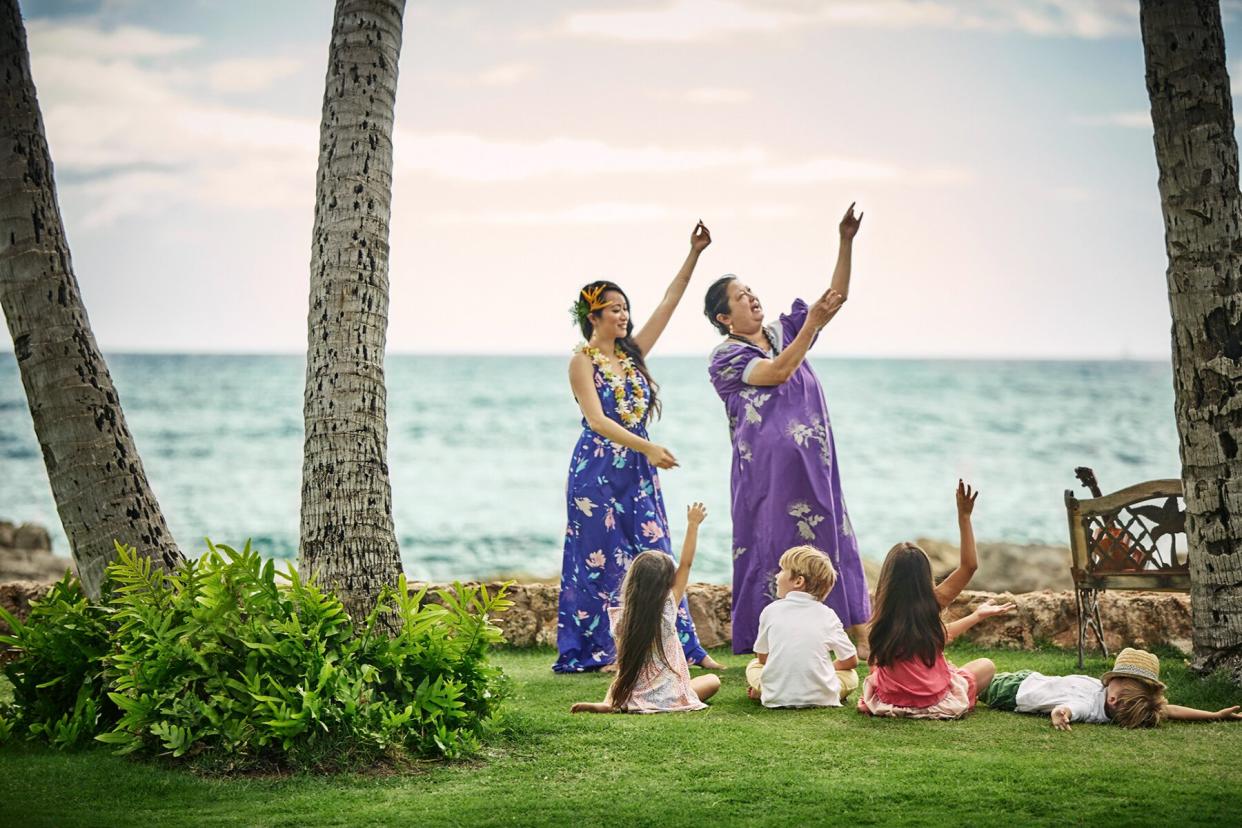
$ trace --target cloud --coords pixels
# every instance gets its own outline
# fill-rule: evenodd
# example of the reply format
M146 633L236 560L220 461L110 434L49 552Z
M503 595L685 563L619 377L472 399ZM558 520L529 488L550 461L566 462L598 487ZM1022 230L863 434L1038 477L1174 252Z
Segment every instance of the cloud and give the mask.
M928 28L1022 33L1026 35L1072 37L1091 39L1135 35L1138 30L1137 4L1129 0L825 0L778 6L753 0L672 0L666 3L636 8L630 6L594 11L579 11L568 14L550 34L573 37L598 38L635 42L686 42L715 40L740 35L780 34L816 26L901 29Z
M755 180L771 182L818 182L838 180L869 181L895 179L902 173L897 166L886 163L859 159L837 158L822 158L798 163L764 168L756 171L754 175Z
M446 211L429 215L429 220L437 224L488 224L521 226L662 223L698 215L692 207L630 202L597 202L543 210L512 210ZM760 221L786 220L800 215L800 209L787 204L757 204L741 210L725 208L712 209L712 220L725 220L742 217Z
M215 62L206 68L205 73L208 88L218 93L225 94L250 93L267 89L280 80L297 74L302 67L302 62L294 59L276 57L278 58L239 58Z
M1069 203L1080 203L1093 200L1094 196L1092 192L1086 188L1075 186L1061 186L1052 188L1048 192L1049 197L1054 200Z
M1074 123L1090 126L1104 126L1151 130L1153 128L1150 112L1146 110L1134 110L1087 116L1081 116L1074 119Z
M775 183L810 183L831 181L880 182L891 182L935 186L950 186L966 183L974 179L973 172L959 168L937 167L918 169L906 168L886 161L858 158L830 157L809 160L795 163L762 167L755 170L753 177L756 181Z
M704 87L675 92L659 91L651 93L651 97L657 100L674 101L703 105L730 105L746 103L753 99L750 90L735 88Z
M510 86L519 83L533 75L535 70L532 65L524 63L510 63L497 66L477 74L477 81L483 85L494 86Z
M683 42L714 39L733 34L781 31L795 25L805 16L801 13L784 11L772 8L761 9L730 0L677 0L669 4L641 9L628 8L624 10L582 11L570 14L563 22L563 32L568 35L622 40Z
M440 224L467 224L480 223L506 225L618 224L625 223L660 222L668 220L675 214L670 208L663 205L619 202L600 202L550 210L482 211L447 211L433 216L432 220Z
M305 209L312 203L319 131L318 115L287 116L228 98L261 88L279 78L294 77L293 83L307 83L304 64L281 58L234 59L196 66L179 54L193 47L187 40L139 29L102 31L92 50L79 54L67 47L83 39L83 24L76 22L62 26L38 25L45 48L32 48L33 69L57 172L74 198L78 220L100 227L132 214L156 215L183 204L229 210ZM834 180L890 181L953 185L965 174L953 169L912 170L880 160L861 158L825 158L783 163L762 146L684 147L666 144L627 145L586 137L555 135L522 141L469 132L417 131L398 127L394 135L394 174L474 184L565 178L681 175L706 170L732 170L737 176L773 183ZM668 216L640 205L593 204L542 213L493 214L487 221L535 223L554 220L575 223L655 220ZM749 95L745 90L703 87L679 93L702 104L740 102ZM495 83L514 81L532 70L525 64L505 64L487 71ZM137 57L120 55L118 44L135 45Z
M41 19L26 20L29 47L31 54L72 56L77 58L129 59L170 56L195 48L202 42L198 37L165 33L142 27L126 25L108 29L102 29L85 19L66 22Z
M763 161L767 155L761 148L730 148L678 149L658 146L624 147L597 140L559 137L531 142L499 141L468 133L422 134L399 130L394 138L395 162L400 171L424 173L442 178L481 182L514 181L552 175L574 175L667 174L730 166L752 165Z

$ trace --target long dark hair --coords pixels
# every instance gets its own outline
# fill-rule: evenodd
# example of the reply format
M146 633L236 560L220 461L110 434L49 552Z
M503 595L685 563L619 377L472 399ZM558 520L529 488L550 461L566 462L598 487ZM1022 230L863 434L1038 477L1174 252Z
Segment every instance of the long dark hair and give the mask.
M941 608L934 591L931 566L926 554L921 548L910 542L897 543L888 553L880 572L876 593L876 599L869 630L870 664L887 667L901 661L917 658L930 668L946 645L946 630L940 618Z
M729 314L730 310L729 306L728 287L737 277L733 274L726 274L718 279L709 286L705 295L704 315L721 334L730 335L729 328L717 319L718 314Z
M623 587L623 606L620 629L614 631L617 648L618 673L611 689L611 701L614 707L623 708L630 698L642 670L656 658L668 665L662 646L662 623L664 603L673 585L675 570L671 556L659 551L646 551L635 557L626 576Z
M625 336L616 340L616 347L633 361L636 368L645 379L649 388L648 401L649 420L658 418L661 410L658 395L659 387L652 376L641 351L633 340L633 314L631 308ZM616 282L605 280L598 280L585 285L579 293L575 303L584 303L583 293L599 290L600 297L611 290L621 294L627 307L631 307L628 297ZM593 333L594 327L593 317L598 318L599 311L578 314L579 325L583 338L589 342Z

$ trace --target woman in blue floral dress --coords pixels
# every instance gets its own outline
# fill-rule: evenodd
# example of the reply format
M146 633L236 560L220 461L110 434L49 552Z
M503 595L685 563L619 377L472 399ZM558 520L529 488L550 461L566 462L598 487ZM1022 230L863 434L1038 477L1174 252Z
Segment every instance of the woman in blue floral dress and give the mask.
M567 489L568 516L558 611L558 658L553 669L562 673L609 669L617 657L607 610L619 603L621 586L632 559L645 550L659 550L671 555L671 540L656 469L674 468L678 462L668 449L649 440L645 426L659 409L658 392L644 361L662 333L687 286L701 252L711 241L707 228L700 222L691 234L691 251L649 321L635 334L626 295L614 282L596 281L582 289L572 309L586 343L575 350L569 365L570 385L583 413L583 430L571 459ZM688 662L710 668L720 667L699 644L684 598L678 608L677 631Z

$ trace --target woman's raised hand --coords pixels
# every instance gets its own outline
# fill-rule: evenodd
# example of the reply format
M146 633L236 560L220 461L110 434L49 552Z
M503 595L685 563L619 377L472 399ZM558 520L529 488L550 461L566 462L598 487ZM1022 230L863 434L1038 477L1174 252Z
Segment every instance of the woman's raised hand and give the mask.
M956 496L957 510L959 517L970 517L973 511L974 505L979 493L959 478Z
M700 252L711 244L710 230L700 220L692 231L691 242L691 247L694 252Z
M808 323L819 329L823 328L839 311L845 300L843 296L835 290L830 288L808 309Z
M851 203L845 215L842 219L839 226L840 237L844 240L852 240L858 232L864 213L860 212L856 217L854 214L854 209L855 203Z
M644 454L652 464L661 469L669 469L679 465L674 455L665 447L654 444L648 449L644 450Z

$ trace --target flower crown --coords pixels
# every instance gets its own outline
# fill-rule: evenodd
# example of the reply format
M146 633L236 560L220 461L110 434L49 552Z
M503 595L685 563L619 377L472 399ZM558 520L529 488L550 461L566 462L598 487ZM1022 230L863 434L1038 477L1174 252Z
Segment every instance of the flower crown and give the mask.
M584 289L580 291L580 296L570 308L570 314L576 324L580 325L589 314L609 307L612 303L601 298L608 285L603 283L592 289Z

